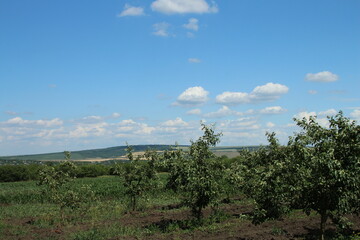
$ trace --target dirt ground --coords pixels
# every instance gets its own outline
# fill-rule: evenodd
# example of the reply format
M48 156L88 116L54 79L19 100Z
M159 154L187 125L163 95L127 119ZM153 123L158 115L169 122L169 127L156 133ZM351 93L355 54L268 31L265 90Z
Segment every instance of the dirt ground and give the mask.
M301 212L297 212L289 216L279 220L271 220L258 225L252 224L250 220L246 220L246 216L249 216L253 210L251 206L243 206L235 204L229 204L220 208L230 218L221 222L216 229L206 230L195 230L188 233L180 233L158 234L147 236L143 239L153 239L151 240L162 239L217 240L223 239L234 240L258 240L262 239L271 240L296 239L318 239L319 231L319 216L308 216ZM174 211L170 212L166 210L152 210L146 215L139 213L126 214L122 219L125 225L144 227L148 227L154 224L160 228L164 228L171 223L180 223L189 219L190 211ZM360 216L347 216L354 224L351 230L351 234L360 233ZM329 220L327 223L326 234L331 237L336 235L336 225ZM205 212L205 217L209 216L210 212L208 208ZM114 238L117 239L138 239L130 237L128 238Z
M307 216L299 211L295 212L283 219L268 221L258 225L252 224L249 218L253 209L248 205L242 205L231 203L220 207L222 215L226 217L217 223L208 226L198 227L194 229L190 229L188 224L191 214L189 210L178 205L161 206L157 206L142 212L134 212L126 213L117 220L119 224L126 226L144 229L157 229L149 234L141 237L130 236L110 238L116 240L124 239L125 240L139 239L160 240L176 239L193 240L220 240L224 239L233 240L257 240L310 239L318 239L319 216L315 215ZM8 219L3 222L7 225L20 227L36 235L38 238L12 235L7 229L3 229L3 235L1 239L5 240L10 239L22 239L26 240L35 239L68 239L71 234L76 232L89 230L91 227L83 223L70 227L55 227L51 229L42 228L33 224L37 218L24 218L22 219ZM360 234L360 216L348 216L354 224L351 230L351 235ZM327 236L335 236L336 232L334 224L329 220L326 229ZM99 227L114 223L112 222L104 222L95 224ZM211 209L205 209L204 217L209 217ZM169 230L169 226L176 226L176 230Z

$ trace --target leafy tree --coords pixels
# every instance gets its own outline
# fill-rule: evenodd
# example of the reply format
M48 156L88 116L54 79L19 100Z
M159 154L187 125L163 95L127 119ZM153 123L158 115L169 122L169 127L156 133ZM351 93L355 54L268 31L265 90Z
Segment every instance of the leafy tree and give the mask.
M182 149L178 148L177 149L177 144L175 147L170 150L168 150L164 151L162 164L165 165L165 168L168 169L169 174L167 179L166 188L169 189L173 190L175 192L179 191L180 186L182 186L186 184L187 180L184 176L186 175L186 162L187 160L185 154Z
M76 166L71 162L68 161L60 163L59 167L57 168L51 166L47 166L41 170L39 172L39 180L38 185L43 185L46 187L44 190L45 195L50 197L52 200L56 201L56 199L60 198L61 193L60 192L61 188L68 182L72 181L74 177L73 178L72 173L76 168Z
M287 146L279 146L274 134L268 134L269 147L261 149L255 153L244 155L249 159L239 166L242 171L240 175L244 185L245 192L255 200L257 207L254 220L255 224L268 218L277 218L291 209L302 208L308 215L312 209L320 215L320 225L321 239L324 239L325 225L329 217L336 221L341 220L343 215L349 213L359 213L360 207L360 126L346 118L341 111L335 117L329 117L329 127L323 127L317 122L314 116L307 119L294 119L298 126L302 128L301 132L290 138Z
M66 208L74 209L78 209L82 207L86 203L96 199L94 193L88 185L84 185L79 189L70 189L69 183L73 181L75 177L76 167L74 163L70 161L71 156L70 152L64 152L65 157L65 161L61 163L57 168L50 166L45 167L39 171L39 180L38 184L46 187L42 189L44 197L48 197L51 201L59 205L61 212L63 217L63 210Z
M133 148L129 145L126 150L127 152L127 156L131 163L121 165L117 170L117 174L122 178L125 189L125 193L128 197L129 195L131 208L134 212L137 208L139 199L148 193L152 189L156 186L156 181L157 177L155 167L156 162L158 159L158 155L155 151L147 150L144 156L147 160L146 163L140 162L140 154L134 160L133 152Z
M303 168L302 177L303 185L298 204L308 213L313 210L319 213L321 217L320 224L321 237L324 238L324 233L326 221L330 216L334 220L339 219L343 215L349 213L359 213L360 207L360 126L353 121L343 116L341 110L335 117L328 117L329 123L329 127L323 127L316 121L316 117L310 117L310 119L294 119L303 130L288 142L296 157L297 163Z
M290 211L293 201L293 196L299 189L297 177L297 166L292 164L291 158L289 158L289 148L285 146L281 146L275 136L275 133L266 133L269 143L268 147L263 147L255 151L244 150L240 152L240 162L234 164L233 169L235 182L246 195L254 200L256 204L256 208L254 213L253 223L257 224L269 218L277 218Z
M174 187L182 192L184 197L184 203L191 208L193 214L199 221L202 217L202 210L207 206L216 202L221 194L222 187L220 182L222 178L223 168L216 160L214 154L210 151L210 147L215 146L220 140L221 133L215 134L213 127L201 123L204 134L197 141L191 141L190 151L187 156L180 151L176 151L172 153L173 160L170 170L170 177L168 185Z

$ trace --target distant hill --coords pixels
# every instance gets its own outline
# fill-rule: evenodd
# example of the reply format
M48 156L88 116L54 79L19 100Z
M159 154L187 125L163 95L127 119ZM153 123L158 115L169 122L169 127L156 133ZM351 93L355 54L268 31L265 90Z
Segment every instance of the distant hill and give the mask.
M79 160L99 158L106 159L113 158L117 158L126 155L126 151L127 146L118 146L116 147L112 147L100 149L93 149L89 150L75 151L71 152L71 160ZM30 160L45 161L64 160L64 152L57 152L55 153L38 154L28 155L8 156L0 157L0 160ZM145 151L148 149L153 149L161 151L171 148L171 145L137 145L133 146L135 152L140 152ZM180 147L186 147L185 145Z
M116 147L111 147L107 148L76 151L71 152L71 159L74 160L99 159L117 159L121 157L126 155L126 150L127 146L118 146ZM64 152L57 152L55 153L37 154L29 155L7 156L0 157L0 161L13 161L17 160L22 161L58 161L64 159ZM251 151L258 149L261 146L228 146L224 147L215 147L210 149L218 156L234 157L238 155L239 150L247 149ZM153 149L159 151L163 151L171 148L174 145L133 145L134 153L139 152L143 152L149 149ZM186 150L189 146L187 145L182 145L178 146Z

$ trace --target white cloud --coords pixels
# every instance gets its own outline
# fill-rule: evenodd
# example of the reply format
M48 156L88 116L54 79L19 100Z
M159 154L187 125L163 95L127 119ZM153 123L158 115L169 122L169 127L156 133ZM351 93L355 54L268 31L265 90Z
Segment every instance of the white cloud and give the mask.
M329 116L333 116L337 114L338 112L334 109L327 109L329 110L322 111L318 113L318 116L325 116L325 117Z
M204 115L205 118L219 118L233 115L234 116L239 116L243 115L242 113L232 110L228 107L226 106L222 106L222 108L221 108L215 112L212 112L205 114Z
M189 58L188 61L190 63L199 63L202 61L200 59L196 58Z
M318 93L316 90L309 90L308 93L312 95L314 95Z
M144 9L141 7L135 7L128 4L125 4L124 9L118 16L120 17L131 16L139 16L144 15Z
M185 114L190 115L200 115L202 113L201 109L193 109L191 110L190 110Z
M109 117L112 118L118 118L122 115L120 114L115 112Z
M311 112L304 111L300 112L293 116L294 118L299 119L304 119L302 118L309 119L310 117L311 116L315 116L317 115L316 112Z
M122 122L117 123L116 134L117 137L122 137L126 136L131 137L131 135L139 135L144 134L148 135L152 133L152 132L156 130L157 129L145 123L140 123L135 121L131 119L127 119L125 120L120 121ZM124 133L129 133L129 135L124 135Z
M183 25L184 28L195 31L198 31L199 28L198 23L199 22L198 19L194 18L190 18L188 21L188 23Z
M187 123L179 117L178 117L174 120L169 120L162 123L161 122L161 126L174 127L184 126L188 126L188 123Z
M316 117L316 121L319 125L323 127L327 127L329 126L329 122L327 118L325 117L317 117L321 115L315 112L311 112L303 111L304 112L299 112L299 113L293 116L295 118L299 120L301 120L305 118L308 122L310 118L310 116L314 116ZM325 113L326 111L322 112L320 113Z
M232 105L243 103L248 103L249 101L249 95L248 93L238 92L223 92L223 93L217 96L216 98L216 102L221 104L225 104Z
M279 98L276 96L287 93L289 89L288 88L287 86L280 84L275 84L271 82L261 86L258 86L250 93L254 95L254 97L258 97L262 98L262 96L270 96L270 98Z
M270 122L269 122L265 125L269 128L272 128L276 125L274 123Z
M324 72L314 73L310 73L306 74L305 79L305 80L309 81L318 82L333 82L338 80L339 79L338 75L335 74L328 71L322 71Z
M99 122L101 123L87 124L81 124L76 126L75 130L70 131L69 133L69 137L72 138L82 138L92 136L97 136L95 137L103 136L107 134L109 134L109 132L106 128L110 125L108 123L104 122Z
M166 14L177 14L198 13L196 14L205 13L215 13L219 10L218 9L214 2L213 2L211 6L204 0L155 0L151 5L152 10Z
M55 118L51 120L27 120L23 119L20 117L17 117L10 119L6 122L7 124L16 125L39 126L46 127L59 126L63 124L63 121L58 118Z
M194 106L204 104L207 100L208 102L208 94L210 93L200 86L195 86L197 87L191 87L187 89L182 93L181 93L177 99L177 101L172 105L189 106Z
M251 93L237 92L225 92L221 94L216 97L216 102L222 104L227 105L231 105L251 103L265 102L269 101L273 101L277 99L282 95L287 93L289 89L287 86L270 82L264 85L255 87Z
M246 118L241 118L234 120L227 120L220 123L219 126L227 131L249 131L257 129L259 129L261 126L256 119L248 117L244 117Z
M5 114L13 116L18 115L19 115L19 113L12 111L5 111Z
M133 133L140 135L144 134L148 135L153 134L151 133L157 129L154 127L149 126L146 124L140 124L139 127L139 129Z
M350 116L355 120L359 121L360 123L360 110L359 109L355 109L354 111L350 113Z
M82 119L83 120L86 122L95 122L102 121L103 119L103 117L98 116L94 116L94 115L92 116L87 116Z
M161 22L159 23L153 24L154 31L153 34L157 36L166 37L168 37L169 36L168 29L170 26L170 24L165 22Z
M263 109L262 108L259 112L262 114L280 114L286 112L287 110L279 106L274 106L270 107L267 107Z
M186 35L188 38L194 38L195 36L196 35L192 32L187 32Z
M122 120L122 121L118 123L118 125L123 126L134 125L137 123L131 119L125 119L127 120Z

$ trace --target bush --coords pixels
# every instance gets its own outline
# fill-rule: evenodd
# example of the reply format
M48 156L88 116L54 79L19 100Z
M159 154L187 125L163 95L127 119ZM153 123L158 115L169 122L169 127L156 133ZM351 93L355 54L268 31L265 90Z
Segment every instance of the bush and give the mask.
M21 165L2 165L4 166L0 166L0 182L8 182L23 181L30 180L30 173L29 169L25 166Z
M76 171L75 174L77 178L90 177L96 177L106 175L110 172L109 171L108 167L102 165L98 165L89 164L85 165L80 165L78 166Z

